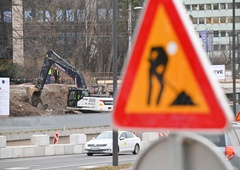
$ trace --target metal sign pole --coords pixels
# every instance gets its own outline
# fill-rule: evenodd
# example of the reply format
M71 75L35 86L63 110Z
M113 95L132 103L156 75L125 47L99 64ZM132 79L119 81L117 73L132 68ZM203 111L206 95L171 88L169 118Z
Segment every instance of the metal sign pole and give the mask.
M115 101L117 86L117 2L119 1L115 0L112 0L113 13L112 22L113 37L112 40L112 47L113 53L112 51L113 57L113 93L114 101ZM113 129L113 166L118 166L118 131L115 129Z

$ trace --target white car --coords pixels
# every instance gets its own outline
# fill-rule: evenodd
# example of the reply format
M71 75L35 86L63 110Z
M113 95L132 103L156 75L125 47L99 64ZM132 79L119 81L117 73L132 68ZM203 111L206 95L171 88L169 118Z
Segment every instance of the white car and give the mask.
M103 132L99 134L96 138L94 138L86 143L85 146L85 150L88 156L92 156L94 154L112 154L113 152L113 143L112 145L113 139L113 132L111 131L103 131ZM140 150L140 143L141 139L138 137L137 137L132 133L128 131L119 131L118 134L118 153L123 152L131 152L134 154L138 154Z

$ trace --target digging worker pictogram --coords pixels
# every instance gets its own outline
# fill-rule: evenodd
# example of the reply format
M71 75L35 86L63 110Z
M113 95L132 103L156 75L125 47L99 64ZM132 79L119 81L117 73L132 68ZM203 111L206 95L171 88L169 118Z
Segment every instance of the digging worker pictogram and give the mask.
M168 61L168 57L163 47L153 47L151 50L149 60L150 64L149 75L149 84L148 103L146 104L150 105L152 96L153 80L153 79L155 75L157 79L160 85L161 85L156 102L157 106L158 105L160 104L160 100L162 96L162 93L164 89L165 85L169 85L167 86L171 88L172 92L173 90L177 95L175 96L177 96L175 100L170 104L171 106L176 105L194 105L194 104L190 96L189 97L185 91L183 91L179 92L165 77L164 79L164 73L165 73Z
M159 82L161 86L156 103L157 105L160 103L160 99L164 88L164 83L163 78L166 68L168 60L168 57L165 52L163 48L161 47L153 47L151 50L149 60L150 64L149 77L149 87L148 100L148 104L152 103L151 102L152 88L153 85L152 80L155 75L156 77ZM162 70L161 68L159 73L159 69L160 67L162 67Z

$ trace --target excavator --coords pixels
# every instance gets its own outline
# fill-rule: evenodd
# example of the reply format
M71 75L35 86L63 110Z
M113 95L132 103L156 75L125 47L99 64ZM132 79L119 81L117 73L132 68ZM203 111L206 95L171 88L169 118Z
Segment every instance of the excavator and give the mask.
M69 91L67 97L67 109L72 110L76 110L84 112L97 112L112 111L113 107L113 98L112 96L100 95L91 95L91 94L87 88L87 87L84 76L75 69L74 67L52 50L48 51L44 59L39 77L38 76L37 83L34 89L28 89L28 95L30 95L30 101L33 106L37 107L40 102L42 105L41 94L41 93L46 81L48 72L52 65L54 65L67 74L74 80L76 87L73 87L69 88Z

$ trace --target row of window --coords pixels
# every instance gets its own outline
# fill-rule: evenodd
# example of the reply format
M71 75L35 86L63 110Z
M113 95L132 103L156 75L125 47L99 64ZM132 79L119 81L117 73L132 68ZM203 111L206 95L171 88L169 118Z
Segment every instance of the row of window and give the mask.
M187 10L190 11L197 11L212 10L220 10L229 9L233 9L233 4L231 3L209 3L207 4L185 4ZM235 7L236 9L240 9L240 3L235 3Z
M60 21L76 21L74 20L84 21L85 17L85 10L80 10L78 9L77 11L71 10L57 10L55 14L51 14L50 12L46 10L47 11L39 10L41 11L25 10L24 13L24 18L26 22L32 21L33 19L39 22ZM98 9L98 19L101 20L108 19L112 19L112 10L107 11L106 9ZM3 11L1 16L0 14L0 21L7 22L12 22L12 11L4 11Z
M85 20L85 16L86 12L83 8L83 10L78 9L77 11L69 9L71 10L57 10L56 13L53 14L46 10L47 11L39 10L40 11L26 10L24 12L24 18L26 22L30 21L34 19L39 22L43 22L43 21L47 22L52 21L77 21L75 20L83 21ZM112 10L107 11L106 9L98 9L98 18L99 20L112 19Z
M195 24L217 24L232 23L233 21L233 20L232 16L227 16L223 17L206 17L192 18L192 23ZM235 23L240 23L240 16L235 16Z
M218 31L214 30L216 31L207 31L206 36L209 37L210 37L210 36L215 38L224 37L231 37L232 33L232 31L228 31L224 30ZM201 32L199 32L199 36L201 39Z

